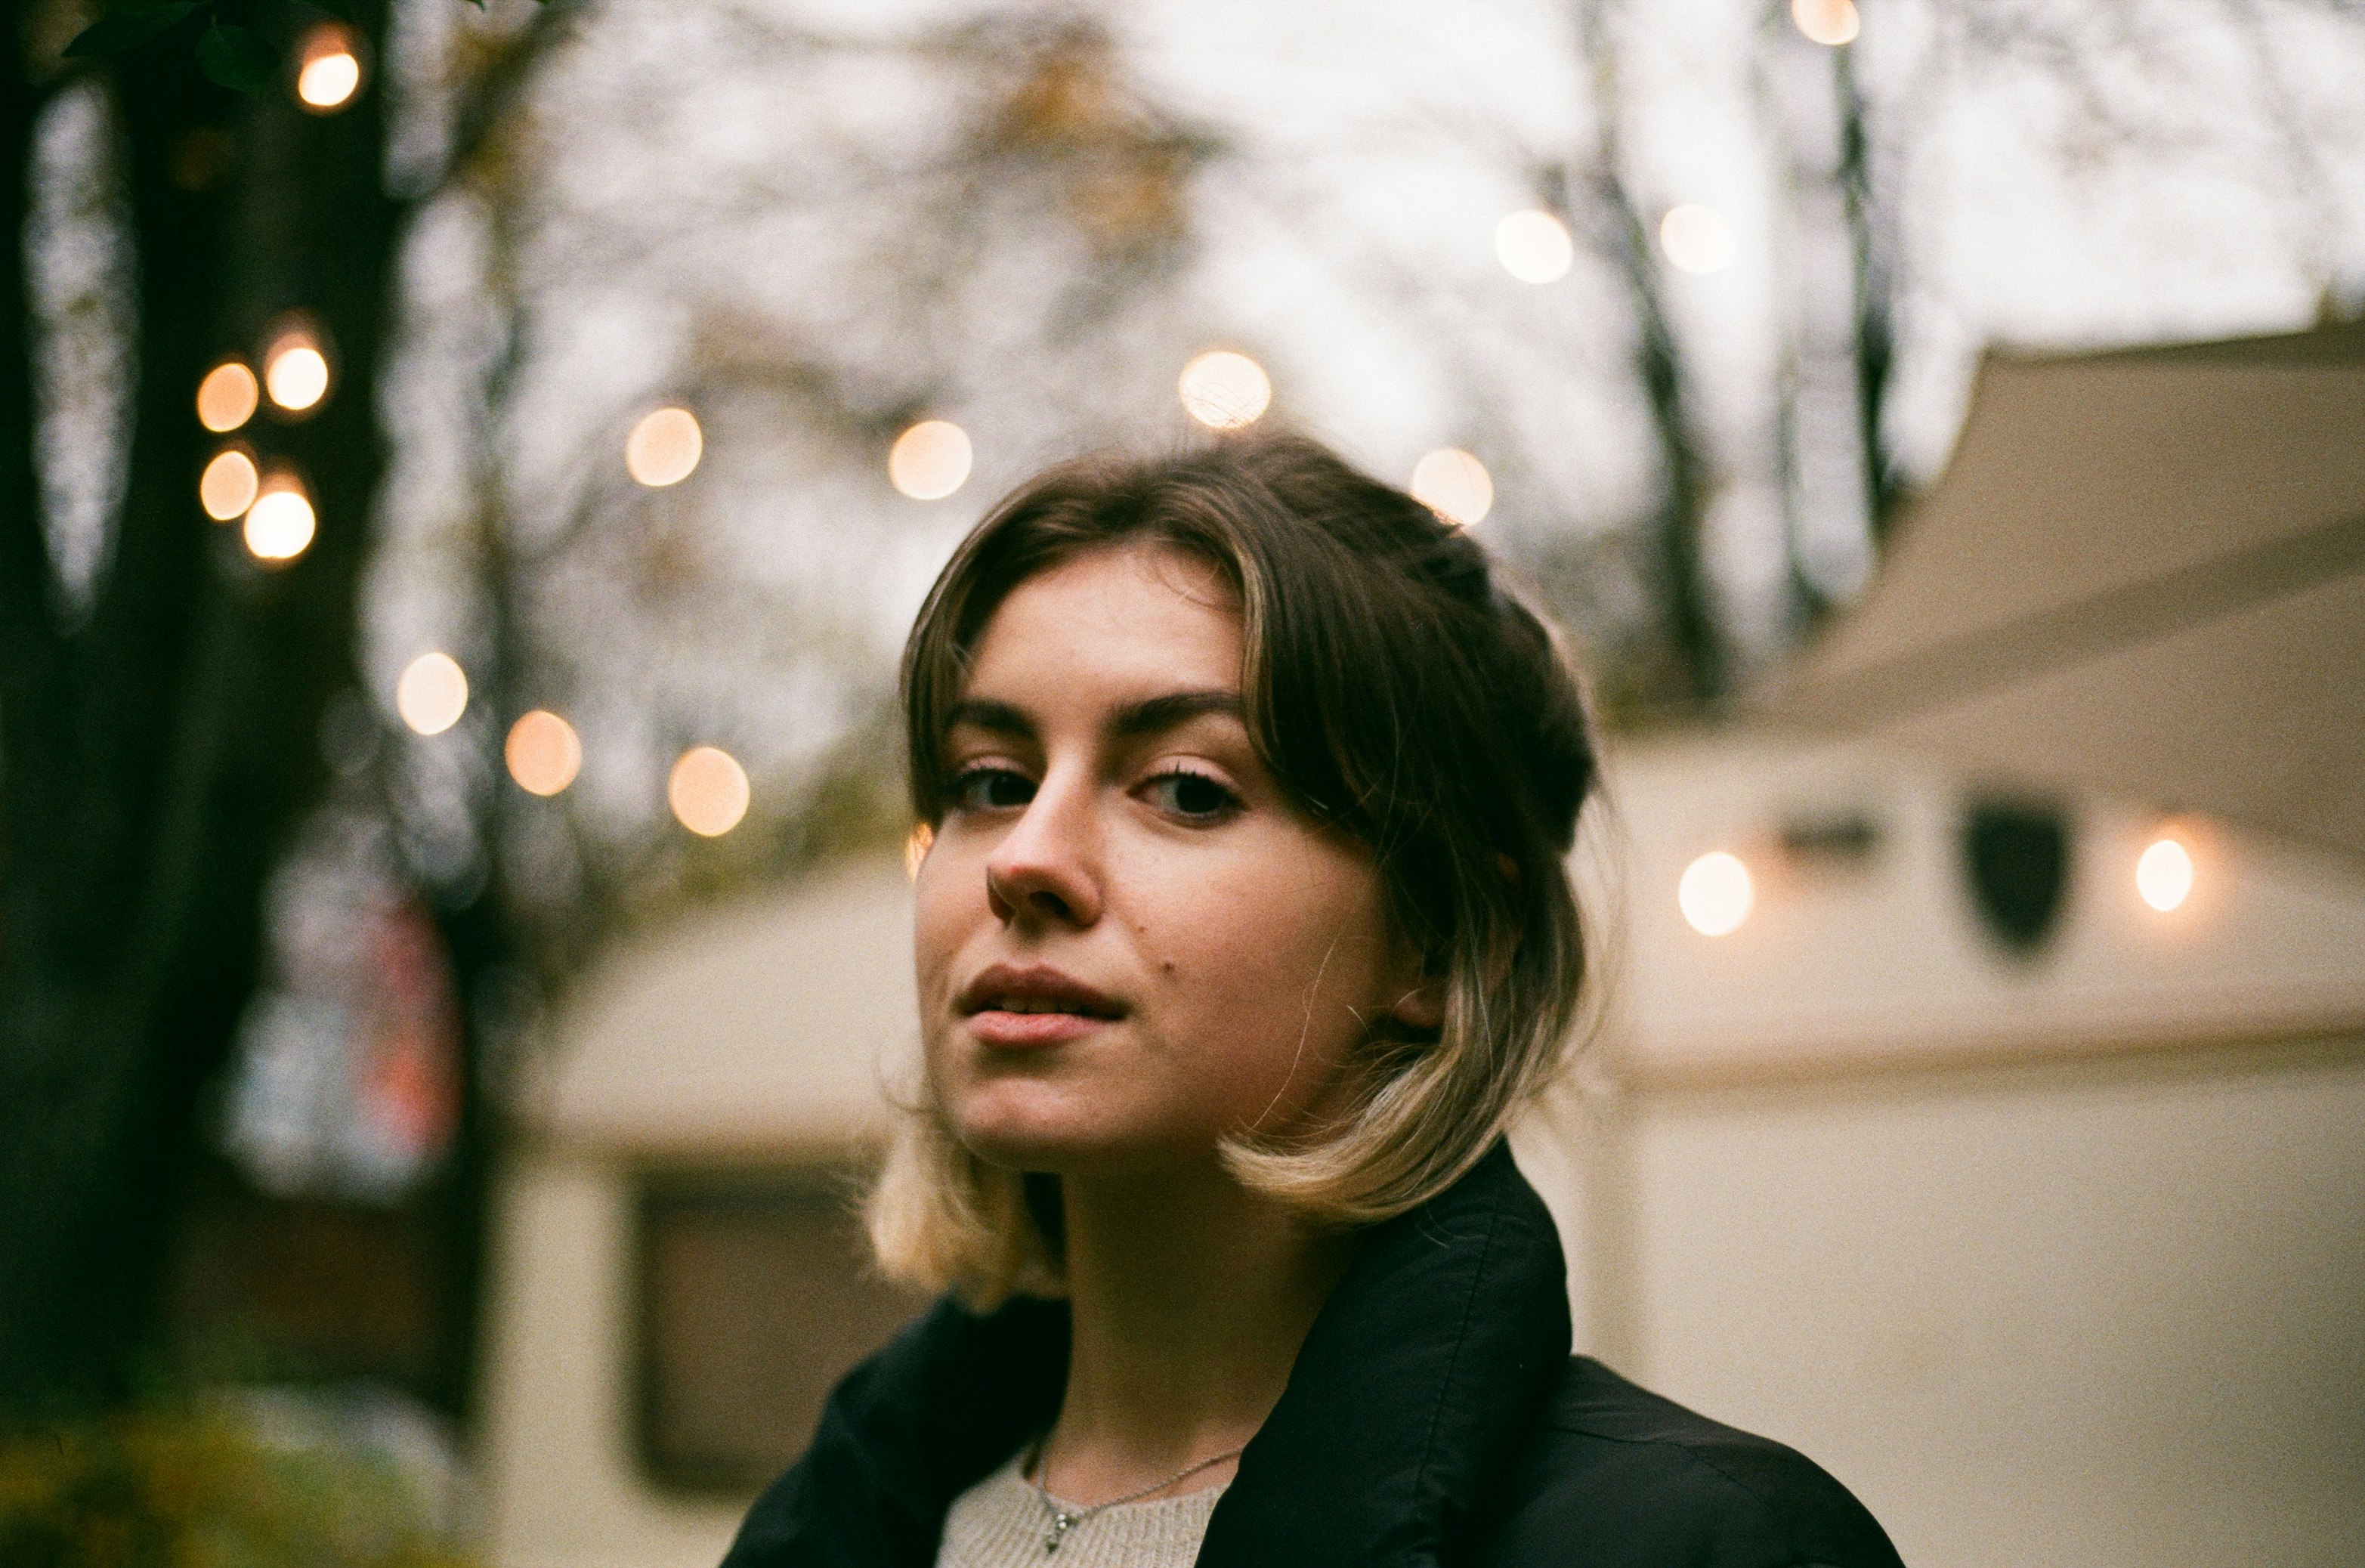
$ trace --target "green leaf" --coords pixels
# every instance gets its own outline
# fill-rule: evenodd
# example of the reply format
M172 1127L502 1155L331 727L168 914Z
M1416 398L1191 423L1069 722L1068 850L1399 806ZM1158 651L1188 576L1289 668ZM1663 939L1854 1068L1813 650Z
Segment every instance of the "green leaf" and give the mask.
M150 41L198 10L204 0L136 0L129 4L117 3L100 20L76 36L67 46L63 53L70 58L112 54Z
M278 58L262 39L249 28L217 23L199 38L196 51L198 64L207 77L227 88L256 95L270 87L277 73Z

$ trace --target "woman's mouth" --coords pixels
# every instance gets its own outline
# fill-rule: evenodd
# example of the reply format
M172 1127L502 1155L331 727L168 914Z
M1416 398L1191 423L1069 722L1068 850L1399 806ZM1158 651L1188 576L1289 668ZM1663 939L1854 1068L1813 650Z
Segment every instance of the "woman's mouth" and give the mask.
M963 987L958 1002L974 1035L985 1044L1007 1047L1042 1046L1076 1038L1124 1015L1125 1009L1116 1001L1069 975L1045 965L994 965Z

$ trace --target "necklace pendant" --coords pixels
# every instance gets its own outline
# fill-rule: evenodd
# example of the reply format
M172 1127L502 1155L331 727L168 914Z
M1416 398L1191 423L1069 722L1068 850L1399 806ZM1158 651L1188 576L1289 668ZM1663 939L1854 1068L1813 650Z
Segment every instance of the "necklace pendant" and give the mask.
M1045 1550L1047 1556L1055 1552L1067 1532L1081 1521L1082 1515L1054 1509L1051 1528L1045 1539Z

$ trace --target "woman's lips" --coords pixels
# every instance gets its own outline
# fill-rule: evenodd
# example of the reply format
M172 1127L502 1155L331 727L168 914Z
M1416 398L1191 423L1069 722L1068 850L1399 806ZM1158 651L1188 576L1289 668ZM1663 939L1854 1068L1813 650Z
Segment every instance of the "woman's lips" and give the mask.
M1072 1013L1056 1012L1015 1012L990 1009L972 1014L967 1021L972 1033L985 1044L1012 1049L1051 1045L1078 1038L1095 1029L1105 1027L1112 1020Z
M981 972L960 990L959 1006L975 1036L986 1044L1012 1048L1042 1046L1077 1038L1122 1016L1125 1010L1117 1002L1082 981L1050 966L996 964Z

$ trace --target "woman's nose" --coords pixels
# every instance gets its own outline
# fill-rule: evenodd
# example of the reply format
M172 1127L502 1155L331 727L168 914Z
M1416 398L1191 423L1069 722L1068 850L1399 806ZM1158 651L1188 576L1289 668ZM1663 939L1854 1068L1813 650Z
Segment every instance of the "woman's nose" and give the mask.
M1006 924L1049 923L1077 927L1089 926L1099 918L1102 907L1091 790L1086 782L1054 778L1046 779L988 858L985 870L989 905L996 918Z

